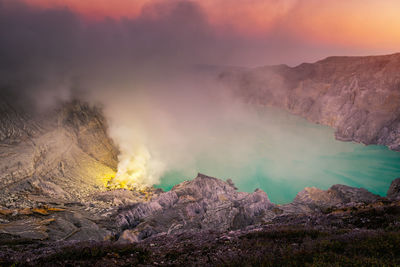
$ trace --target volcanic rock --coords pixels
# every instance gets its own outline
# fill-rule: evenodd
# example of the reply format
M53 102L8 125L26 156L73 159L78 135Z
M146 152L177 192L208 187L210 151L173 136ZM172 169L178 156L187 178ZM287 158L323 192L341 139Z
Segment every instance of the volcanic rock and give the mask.
M171 191L162 194L158 197L149 202L139 204L119 213L116 219L116 221L121 230L127 229L121 234L120 241L137 241L158 234L164 234L179 233L187 231L197 231L207 229L211 229L219 231L225 231L229 229L238 229L272 218L275 214L272 209L277 205L270 202L266 193L259 189L252 193L237 192L231 181L229 183L218 179L200 174L194 180L184 182L173 187Z
M44 114L38 114L31 112L3 96L0 100L0 208L0 223L0 235L7 239L20 240L47 240L51 241L70 240L94 240L101 241L111 235L111 231L107 230L108 224L101 221L117 209L111 210L113 205L106 199L98 199L94 196L108 190L105 186L106 180L116 172L118 150L107 134L107 125L100 109L79 101L74 101L63 104L54 110L50 110ZM46 216L45 225L41 216ZM49 211L48 205L53 206ZM91 207L95 203L97 207Z
M116 172L117 164L117 158L118 150L107 134L107 124L99 109L78 101L64 104L62 108L44 115L33 118L24 113L23 109L14 108L4 101L2 108L0 134L1 138L0 149L0 205L8 207L14 206L29 207L32 203L24 196L28 194L72 201L83 200L104 187L105 179Z

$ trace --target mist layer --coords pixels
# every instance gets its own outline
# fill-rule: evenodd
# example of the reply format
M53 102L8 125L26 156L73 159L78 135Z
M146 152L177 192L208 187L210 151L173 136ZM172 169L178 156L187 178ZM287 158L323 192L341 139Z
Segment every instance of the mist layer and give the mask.
M260 108L256 109L249 107L246 119L241 121L222 121L218 130L222 134L211 142L205 143L204 150L209 152L196 154L193 165L167 170L161 179L160 187L168 191L174 185L196 175L197 171L217 177L226 179L231 178L240 191L252 192L257 188L263 189L269 196L272 202L281 204L291 202L299 191L306 187L315 187L326 189L335 184L343 184L356 187L363 187L376 194L384 196L393 178L400 176L400 153L388 150L386 147L373 145L369 146L351 142L342 142L334 139L334 130L328 127L313 124L303 119L275 109L267 108Z
M353 54L353 47L309 42L308 38L299 38L280 23L264 36L240 34L235 30L216 28L207 8L195 1L178 1L150 2L137 11L133 17L114 18L104 17L99 20L85 20L79 12L67 5L44 6L31 4L32 1L0 1L0 92L19 102L33 114L46 112L57 107L59 103L77 98L102 106L109 123L109 133L120 149L118 172L111 184L116 187L143 187L161 183L169 185L177 179L192 177L198 171L224 178L233 178L239 187L245 190L261 187L277 202L289 200L293 194L280 198L291 190L295 193L305 185L325 187L337 183L365 186L375 192L384 192L379 189L387 177L397 174L397 169L383 159L395 155L380 151L374 162L361 160L366 157L361 151L357 158L358 170L351 169L355 164L345 158L356 154L354 145L335 142L329 129L322 134L312 126L287 117L276 111L260 111L244 104L216 81L215 76L220 65L250 65L280 63L296 63L334 54ZM297 5L294 0L287 10L289 15ZM302 17L290 16L297 26ZM281 185L275 190L268 189L271 183ZM371 166L383 172L370 171ZM369 169L369 174L360 170ZM359 54L365 50L356 49Z

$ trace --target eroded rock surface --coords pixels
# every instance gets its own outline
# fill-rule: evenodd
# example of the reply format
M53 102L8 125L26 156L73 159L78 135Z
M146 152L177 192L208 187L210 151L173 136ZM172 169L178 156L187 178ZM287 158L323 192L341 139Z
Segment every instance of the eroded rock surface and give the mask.
M52 241L67 240L94 240L101 241L111 235L107 225L101 222L117 209L119 204L129 198L138 201L139 197L131 192L125 192L125 198L116 203L109 199L102 199L100 195L106 193L105 180L115 173L117 166L117 158L118 150L107 134L107 125L100 109L78 101L66 103L56 110L51 110L45 114L28 114L23 107L8 102L6 97L1 97L0 103L0 240L48 240Z
M138 204L121 211L116 217L116 221L122 232L119 238L120 242L137 242L153 236L176 234L187 232L197 232L205 230L225 231L245 228L251 225L277 222L290 216L294 218L303 218L309 221L311 217L315 217L316 224L318 224L319 218L323 218L323 214L335 210L364 206L382 201L382 197L373 194L362 188L356 188L343 185L335 185L327 190L323 190L316 188L306 188L300 192L292 203L284 205L276 205L270 202L266 193L258 189L252 193L237 192L233 184L214 178L199 174L194 180L185 182L175 186L171 191L161 194L150 202Z
M274 208L276 205L270 202L266 193L259 189L252 193L237 192L233 184L211 177L201 174L199 174L194 180L181 183L173 187L171 191L162 194L158 197L149 202L139 204L119 213L116 220L121 230L128 228L121 236L120 239L126 241L138 241L153 235L164 233L180 233L186 231L197 231L207 229L222 231L230 229L238 229L267 220L275 216Z
M20 196L26 194L50 197L67 201L79 201L83 200L95 192L104 187L105 179L116 172L117 164L117 158L118 150L107 134L106 124L100 110L83 103L76 101L63 105L60 109L37 118L30 118L20 110L9 107L10 115L4 110L1 119L4 127L0 129L0 134L2 138L0 145L0 205L9 208L29 206L29 198Z

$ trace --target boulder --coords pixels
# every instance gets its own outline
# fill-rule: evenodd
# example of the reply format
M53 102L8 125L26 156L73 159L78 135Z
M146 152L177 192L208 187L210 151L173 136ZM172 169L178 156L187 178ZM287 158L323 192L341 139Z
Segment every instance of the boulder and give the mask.
M400 178L396 178L398 179L393 180L390 186L388 191L387 192L387 198L394 200L400 200Z

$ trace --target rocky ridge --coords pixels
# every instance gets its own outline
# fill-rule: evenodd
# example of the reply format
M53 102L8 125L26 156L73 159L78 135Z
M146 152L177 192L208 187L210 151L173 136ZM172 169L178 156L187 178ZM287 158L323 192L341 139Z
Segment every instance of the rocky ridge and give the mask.
M221 232L245 228L249 226L272 222L278 218L290 215L301 215L322 214L332 210L343 209L375 203L385 198L373 194L362 188L356 188L343 185L334 185L327 190L323 190L315 188L306 188L298 194L292 203L283 205L277 205L270 202L266 193L258 188L253 193L237 192L231 182L226 182L200 173L194 180L184 182L174 187L171 191L163 193L148 202L132 206L120 211L116 217L116 223L122 232L118 239L122 242L136 242L154 236L213 230Z

